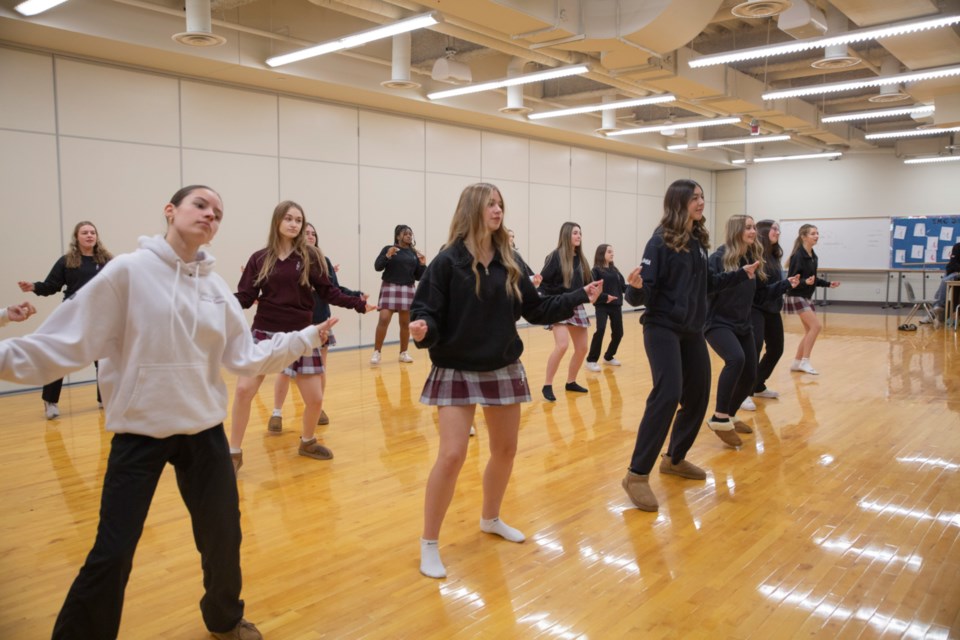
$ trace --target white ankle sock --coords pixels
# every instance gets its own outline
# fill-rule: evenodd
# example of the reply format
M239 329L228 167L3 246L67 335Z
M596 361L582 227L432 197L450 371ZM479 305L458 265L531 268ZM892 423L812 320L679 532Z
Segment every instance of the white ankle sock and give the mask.
M481 518L480 523L480 527L483 532L498 535L509 541L519 543L525 540L524 534L520 531L506 524L499 517L489 520Z
M438 544L438 540L426 540L421 538L420 542L421 550L420 572L427 577L436 578L445 578L447 574L439 555Z
M280 409L274 409L272 413L273 418L274 417L282 417L282 410Z
M238 448L230 447L230 453L233 454L238 454L242 452L241 448Z

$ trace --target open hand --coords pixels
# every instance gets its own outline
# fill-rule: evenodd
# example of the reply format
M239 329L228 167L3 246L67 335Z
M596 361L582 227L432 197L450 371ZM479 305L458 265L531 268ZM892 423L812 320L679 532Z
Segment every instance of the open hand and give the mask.
M325 343L328 338L330 329L339 322L339 319L335 317L330 317L325 321L314 326L317 328L320 337L321 343Z

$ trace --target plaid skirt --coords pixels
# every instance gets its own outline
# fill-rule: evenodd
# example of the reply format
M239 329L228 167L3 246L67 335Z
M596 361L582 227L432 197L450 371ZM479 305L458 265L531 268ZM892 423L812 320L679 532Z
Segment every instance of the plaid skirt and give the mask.
M416 289L415 285L400 285L383 281L379 295L378 308L396 311L406 311L410 310Z
M523 366L519 360L514 363L493 371L467 371L433 366L424 385L420 401L425 405L449 406L479 404L483 406L494 406L509 405L530 401L531 397Z
M784 304L783 308L785 313L793 315L801 313L808 310L815 312L815 306L811 299L797 296L786 296L784 299Z
M332 331L328 331L327 339L322 345L322 347L329 347L336 346L337 342L334 334Z
M572 326L588 328L590 326L590 322L583 304L576 306L574 311L574 315L567 319L554 324L564 324ZM549 330L552 328L553 324L545 326L545 328Z
M283 369L282 373L290 377L295 377L299 372L305 375L320 374L325 372L320 351L321 350L314 348L311 354L305 355ZM255 343L265 340L271 339L275 332L270 332L253 329L252 334Z

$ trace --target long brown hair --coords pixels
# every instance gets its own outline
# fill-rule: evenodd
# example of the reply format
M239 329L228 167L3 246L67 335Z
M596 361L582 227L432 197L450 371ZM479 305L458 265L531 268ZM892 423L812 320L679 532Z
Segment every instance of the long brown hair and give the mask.
M82 261L82 254L79 247L78 234L82 226L89 226L93 227L97 234L97 240L93 248L93 257L95 262L99 265L104 265L114 257L105 247L101 241L99 232L96 226L90 221L80 221L75 225L68 250L65 256L65 266L68 268L80 268Z
M813 230L817 229L816 225L808 224L802 224L798 231L798 236L796 239L791 252L791 259L799 250L803 248L803 238ZM814 254L812 248L810 254Z
M616 272L620 272L612 261L607 265L606 258L606 251L611 245L607 243L603 243L598 246L595 252L593 267L600 270L610 270Z
M568 221L562 224L559 234L557 248L547 256L546 262L550 261L552 255L556 253L559 259L563 281L564 288L569 288L572 282L574 270L574 259L578 259L581 269L582 278L586 281L587 275L582 273L588 264L582 251L582 235L581 239L581 245L577 246L573 245L572 237L574 228L582 229L578 223Z
M310 274L313 261L317 261L319 269L322 275L327 276L326 261L319 247L319 238L317 247L307 244L305 232L307 223L305 214L302 207L293 201L288 200L279 203L273 212L264 261L254 283L259 285L268 278L278 260L281 249L281 242L279 227L286 213L291 209L295 208L300 211L303 216L303 223L299 232L293 240L293 252L301 257L303 264L299 280L300 286L310 286Z
M725 250L722 262L725 271L734 271L740 268L740 260L745 258L751 263L762 261L763 257L763 250L761 245L755 240L753 244L746 243L743 239L743 235L746 229L748 220L753 221L752 216L742 215L733 215L727 222L726 229ZM755 274L764 282L767 278L767 274L761 269Z
M763 253L765 270L780 270L780 264L783 254L783 249L779 242L773 244L769 238L769 233L773 226L777 224L775 220L765 219L757 222L756 224L758 240L763 248Z
M489 232L483 220L483 212L488 202L494 195L499 196L504 220L506 215L502 195L496 186L488 183L476 183L466 187L462 192L450 225L448 239L444 247L452 246L456 241L461 240L473 258L472 269L475 276L475 292L479 299L480 293L479 256L481 240L489 233L494 251L499 253L501 262L507 270L507 276L505 287L508 298L521 298L519 283L521 277L525 277L512 249L508 232L502 221L497 231Z
M665 244L676 252L687 251L687 245L691 236L697 239L706 251L709 247L709 234L705 226L704 218L694 222L691 229L687 230L688 215L687 207L695 192L698 187L703 191L699 184L692 180L686 179L675 180L668 188L664 198L664 211L660 223Z

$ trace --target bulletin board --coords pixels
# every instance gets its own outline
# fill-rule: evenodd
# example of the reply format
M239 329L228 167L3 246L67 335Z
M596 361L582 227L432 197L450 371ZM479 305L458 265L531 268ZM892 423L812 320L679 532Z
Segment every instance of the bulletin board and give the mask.
M952 248L960 239L960 215L911 216L891 218L892 227L891 234L891 268L900 269L942 269L948 262Z

